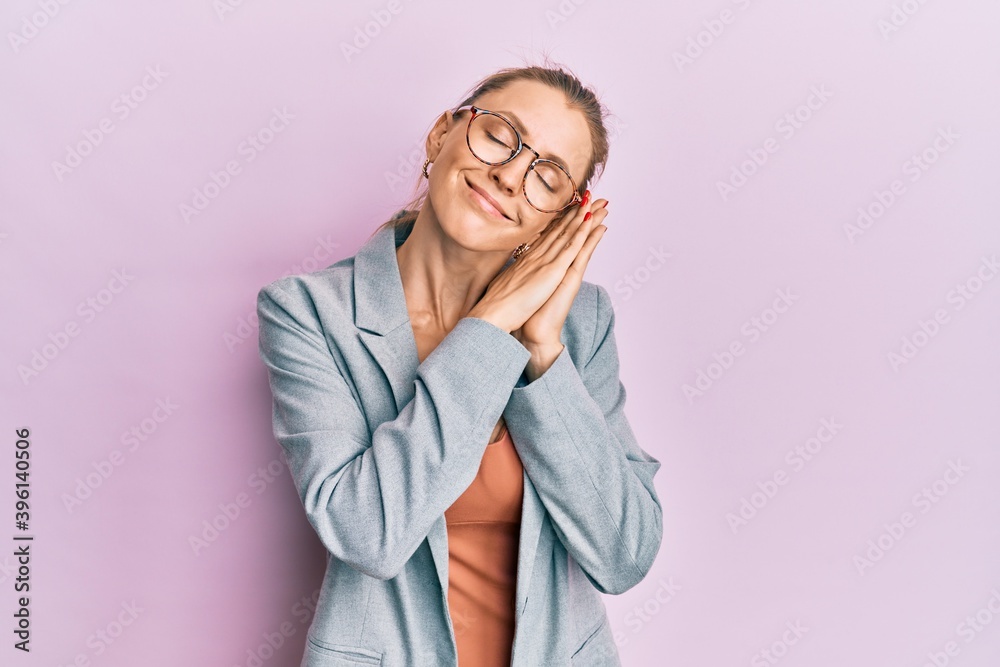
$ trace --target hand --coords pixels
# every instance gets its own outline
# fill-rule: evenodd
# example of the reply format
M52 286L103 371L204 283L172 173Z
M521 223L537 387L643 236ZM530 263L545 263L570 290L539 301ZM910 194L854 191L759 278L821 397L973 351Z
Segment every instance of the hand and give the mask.
M526 346L547 347L560 344L559 335L571 305L579 289L589 259L607 228L601 223L607 215L606 200L586 201L575 209L571 209L551 224L514 263L496 277L469 316L480 317L512 333Z
M525 347L543 348L547 346L561 347L560 333L583 279L586 267L596 246L603 236L607 228L602 222L609 213L604 206L608 200L595 200L579 208L575 213L581 218L581 228L588 225L588 235L585 242L565 273L564 277L547 301L521 325L514 335ZM589 221L582 221L588 211L592 214Z

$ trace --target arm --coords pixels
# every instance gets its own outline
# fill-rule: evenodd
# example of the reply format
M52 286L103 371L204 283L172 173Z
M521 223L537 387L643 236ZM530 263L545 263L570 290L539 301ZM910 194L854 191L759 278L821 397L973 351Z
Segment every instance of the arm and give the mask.
M647 574L661 545L662 535L662 512L653 481L661 463L640 448L624 413L626 391L619 378L619 362L614 333L615 315L605 288L597 286L598 322L593 353L579 372L565 348L542 375L526 385L523 378L516 384L504 416L522 462L552 521L557 536L600 593L620 594L634 586Z
M395 578L429 532L433 524L473 481L491 431L530 355L513 336L483 319L464 317L416 370L415 394L394 420L381 423L370 436L362 410L338 367L310 300L294 296L273 283L258 292L259 354L267 369L273 400L273 431L284 452L308 519L329 553L357 570L379 579Z

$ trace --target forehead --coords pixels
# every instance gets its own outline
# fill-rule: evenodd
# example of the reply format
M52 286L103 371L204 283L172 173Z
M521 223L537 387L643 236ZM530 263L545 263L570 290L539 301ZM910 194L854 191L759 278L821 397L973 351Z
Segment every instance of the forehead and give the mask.
M514 81L501 90L495 90L481 96L474 104L488 110L515 115L525 127L521 132L523 140L544 157L557 160L565 164L576 180L582 177L589 163L591 148L590 134L586 119L581 112L568 107L564 93L545 84L533 81Z

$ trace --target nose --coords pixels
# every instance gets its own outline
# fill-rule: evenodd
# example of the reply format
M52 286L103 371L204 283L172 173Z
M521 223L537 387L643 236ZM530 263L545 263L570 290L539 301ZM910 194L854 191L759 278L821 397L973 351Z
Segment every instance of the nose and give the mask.
M533 157L529 151L523 149L514 159L504 164L490 167L490 177L502 192L510 196L515 196L520 192L521 184Z

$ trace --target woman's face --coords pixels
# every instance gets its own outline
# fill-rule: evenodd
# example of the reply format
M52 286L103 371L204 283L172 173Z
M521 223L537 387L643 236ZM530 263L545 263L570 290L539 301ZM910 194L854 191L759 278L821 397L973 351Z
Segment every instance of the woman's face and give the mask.
M486 165L474 156L467 145L466 134L471 110L466 110L454 118L448 111L437 123L428 138L427 153L433 163L429 169L429 200L443 231L463 247L478 251L499 250L509 252L522 243L531 242L554 220L575 210L575 205L562 213L543 213L532 207L523 194L522 183L526 170L536 155L525 148L511 161L499 166ZM484 95L474 102L477 107L503 114L517 125L518 119L524 127L520 138L544 158L552 159L564 165L579 187L590 161L591 147L589 128L583 113L567 108L564 94L544 84L532 81L515 81L505 88ZM477 190L496 202L502 217L491 211Z

